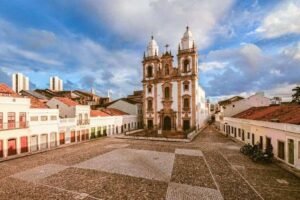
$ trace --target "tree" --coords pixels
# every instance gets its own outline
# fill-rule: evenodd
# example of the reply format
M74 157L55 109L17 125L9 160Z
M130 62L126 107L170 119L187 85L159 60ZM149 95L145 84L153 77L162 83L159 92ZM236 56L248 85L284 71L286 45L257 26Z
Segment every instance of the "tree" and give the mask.
M293 89L291 90L294 91L296 92L292 95L292 102L300 104L300 86L298 86Z

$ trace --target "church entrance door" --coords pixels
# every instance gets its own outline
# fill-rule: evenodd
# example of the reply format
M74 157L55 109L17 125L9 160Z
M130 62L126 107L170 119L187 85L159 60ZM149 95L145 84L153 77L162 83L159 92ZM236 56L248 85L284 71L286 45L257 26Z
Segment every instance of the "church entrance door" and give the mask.
M190 120L184 120L183 123L183 130L185 131L190 129Z
M164 123L163 130L171 130L171 118L169 116L165 116L167 117L164 117Z

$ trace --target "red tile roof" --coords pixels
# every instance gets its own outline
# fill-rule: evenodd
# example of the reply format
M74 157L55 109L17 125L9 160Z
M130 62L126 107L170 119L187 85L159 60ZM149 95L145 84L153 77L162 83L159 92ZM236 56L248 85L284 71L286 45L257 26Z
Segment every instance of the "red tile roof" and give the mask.
M0 83L0 96L8 96L19 97L19 95L13 91L10 87L3 83Z
M300 125L300 105L281 105L279 106L256 107L253 107L234 116L232 117L238 118L255 120L266 121L274 121L282 123L287 123Z
M105 108L107 109L103 109L102 111L112 116L127 115L129 114L127 113L122 111L114 108Z
M71 99L64 97L53 97L56 99L68 106L74 106L79 105L79 104Z
M33 97L29 97L31 101L31 108L39 108L44 109L49 107L45 104L45 102L42 102L44 101L38 99L38 98Z
M110 115L100 110L91 110L90 113L91 117L95 117L99 116L103 117L104 116L110 116Z
M239 101L245 98L239 96L235 96L233 97L232 97L228 99L220 101L217 103L221 106L224 106L234 102Z

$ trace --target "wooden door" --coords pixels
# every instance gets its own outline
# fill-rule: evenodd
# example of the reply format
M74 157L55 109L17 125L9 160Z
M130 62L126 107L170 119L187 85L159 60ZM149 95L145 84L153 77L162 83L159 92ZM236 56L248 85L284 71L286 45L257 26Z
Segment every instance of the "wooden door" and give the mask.
M11 139L9 140L8 141L8 156L15 155L17 154L16 145L16 139Z
M31 136L30 141L30 148L31 152L38 151L39 150L38 147L38 136L34 135L35 136Z
M55 132L54 132L50 134L50 148L58 146L57 145L57 136Z
M4 157L3 156L3 140L0 140L0 158Z
M76 139L75 138L75 131L72 131L71 134L71 143L74 143Z
M40 144L41 150L44 150L48 148L48 135L47 134L43 134L42 136L41 134L41 140Z
M21 153L29 152L28 151L28 137L26 136L22 137L21 138Z
M60 134L60 145L66 144L65 143L65 134L66 133L62 132Z

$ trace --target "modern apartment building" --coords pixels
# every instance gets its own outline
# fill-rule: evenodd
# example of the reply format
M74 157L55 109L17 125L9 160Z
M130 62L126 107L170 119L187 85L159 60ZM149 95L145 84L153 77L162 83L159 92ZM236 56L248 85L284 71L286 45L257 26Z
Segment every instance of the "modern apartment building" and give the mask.
M29 78L25 76L21 73L14 73L12 76L12 87L13 91L19 94L22 90L29 90Z
M49 87L50 85L49 89L55 91L62 91L63 89L63 79L62 81L59 77L55 76L54 77L50 77Z

